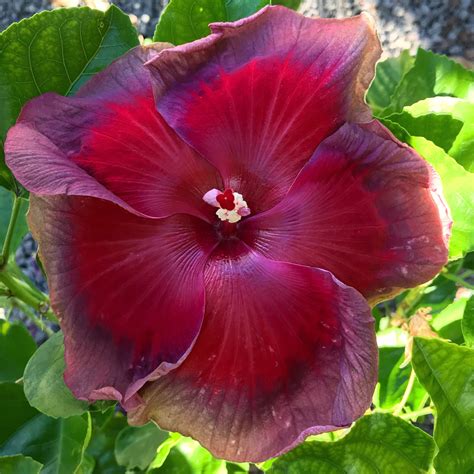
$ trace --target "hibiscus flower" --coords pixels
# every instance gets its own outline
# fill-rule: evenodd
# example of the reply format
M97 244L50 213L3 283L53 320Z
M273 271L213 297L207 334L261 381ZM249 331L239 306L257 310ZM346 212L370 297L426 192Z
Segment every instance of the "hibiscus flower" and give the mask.
M52 306L60 319L65 338L66 382L76 397L86 400L115 399L125 407L133 424L154 420L164 429L192 436L217 456L232 460L261 461L290 449L308 435L347 427L369 407L377 376L377 347L368 299L372 303L433 278L446 262L450 220L436 173L418 154L395 139L380 123L373 121L363 98L381 50L371 20L365 15L342 20L309 19L282 7L269 7L237 23L213 23L209 37L178 47L160 44L134 49L89 81L74 98L48 93L29 102L7 137L6 160L17 178L31 193L30 226L39 244L50 287Z

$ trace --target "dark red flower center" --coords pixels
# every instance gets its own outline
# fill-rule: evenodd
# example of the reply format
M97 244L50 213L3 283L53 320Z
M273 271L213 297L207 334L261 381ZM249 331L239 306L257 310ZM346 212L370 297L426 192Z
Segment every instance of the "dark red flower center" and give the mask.
M221 207L222 208L230 211L234 209L235 207L234 197L232 189L227 189L221 194L217 195L216 199Z

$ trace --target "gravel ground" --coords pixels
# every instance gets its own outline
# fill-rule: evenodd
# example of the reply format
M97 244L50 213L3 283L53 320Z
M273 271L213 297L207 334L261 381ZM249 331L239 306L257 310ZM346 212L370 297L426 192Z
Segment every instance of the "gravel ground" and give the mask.
M396 55L402 50L408 48L414 52L418 46L441 53L474 61L474 2L468 0L304 0L301 9L305 14L326 17L342 17L356 14L363 10L368 11L376 18L378 29L386 55ZM151 37L160 13L169 0L117 0L113 2L128 13L134 15L139 32L147 37ZM51 0L0 0L0 31L14 21L27 17L40 10L51 7ZM78 4L81 0L53 0L60 3Z

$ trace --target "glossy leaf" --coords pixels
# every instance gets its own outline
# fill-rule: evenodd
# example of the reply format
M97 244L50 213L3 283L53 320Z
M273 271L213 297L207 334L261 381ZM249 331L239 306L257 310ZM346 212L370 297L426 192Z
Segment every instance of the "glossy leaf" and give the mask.
M121 431L128 426L125 416L121 413L117 412L112 408L103 413L97 412L92 413L93 428L90 444L87 449L86 454L92 457L95 462L95 472L102 474L120 474L125 473L125 468L117 464L114 453L114 447L116 438Z
M3 246L9 224L13 203L13 193L10 192L0 187L0 253ZM10 251L13 253L17 249L26 233L28 232L28 228L25 217L28 209L28 201L22 198L20 208L10 246Z
M435 97L420 101L410 106L405 107L404 110L415 117L425 116L428 114L448 114L454 119L462 123L462 127L449 149L445 151L464 167L467 171L474 171L474 102L451 97ZM430 138L426 135L421 135L428 139Z
M281 5L294 10L298 10L301 5L302 1L303 0L271 0L269 4L276 5Z
M467 298L459 298L436 315L434 315L432 320L431 325L440 336L445 339L449 339L454 342L459 343L463 343L463 338L461 324L467 301Z
M191 468L191 472L195 473L216 474L223 474L227 473L225 461L214 458L205 448L201 447L199 443L189 438L185 438L183 437L173 449L182 453L185 457Z
M26 365L29 359L36 350L36 345L30 334L22 324L11 324L4 320L0 320L0 382L4 382L9 381L14 382L22 377Z
M454 300L457 289L455 282L446 278L442 275L437 276L425 290L423 295L414 308L414 311L421 308L431 307L432 314L440 311L449 305Z
M413 66L415 58L411 56L408 50L404 50L398 57L389 58L377 64L375 77L367 93L366 98L368 103L376 114L382 110L389 106L392 96L403 77Z
M193 474L197 473L208 474L226 474L229 472L242 472L242 470L232 470L228 471L227 466L225 461L214 458L207 450L202 447L195 441L190 438L183 437L178 435L172 434L170 438L171 444L176 441L175 445L167 455L165 460L158 472L174 474ZM155 461L150 467L150 469L156 465ZM235 465L237 467L241 468L241 466Z
M191 2L187 0L171 0L162 13L154 35L154 41L167 42L177 45L187 43L206 36L210 34L209 23L217 22L234 21L251 15L266 5L271 3L283 5L294 9L298 8L301 2L300 0L279 0L272 2L268 0L201 0L197 2Z
M388 414L376 414L362 417L345 437L335 442L307 442L275 461L268 472L272 474L294 473L317 474L336 474L344 472L358 473L411 474L428 472L434 452L434 444L432 438L417 428L400 419Z
M432 113L424 115L414 116L405 111L391 115L386 118L401 125L410 135L423 137L431 141L436 145L440 147L447 153L453 145L463 126L462 122L453 118L451 114L438 114Z
M0 473L5 474L38 474L42 468L42 464L36 461L30 457L26 457L21 455L10 456L0 457Z
M0 384L0 405L2 410L0 428L0 446L25 424L39 413L28 404L21 385L10 382L4 382Z
M195 474L190 464L188 459L178 450L172 449L168 455L164 463L160 469L157 473L162 472L168 474Z
M74 473L81 463L91 434L91 427L90 414L79 416L64 419L55 419L39 414L32 418L13 434L0 448L0 455L24 454L33 458L43 464L42 474L51 474Z
M118 435L115 442L115 456L118 464L129 469L138 468L142 470L146 469L155 457L159 445L168 438L168 432L162 431L154 424L150 422L146 425L139 427L125 427Z
M3 145L8 128L14 124L23 105L30 99L48 91L54 91L64 95L73 92L91 76L106 66L129 49L139 44L138 37L128 17L113 5L106 13L85 8L60 9L52 11L45 11L11 26L0 35L0 98L2 105L0 112L0 184L18 193L18 186L4 162Z
M435 169L441 177L443 188L443 193L450 208L453 220L452 233L449 246L450 257L454 259L462 256L474 248L474 174L467 171L440 148L424 138L420 137L410 137L409 144L419 152Z
M467 301L463 315L462 324L462 330L465 342L468 347L474 348L474 296L470 296L472 297Z
M25 394L30 404L47 415L55 418L79 415L87 411L88 404L75 398L65 384L63 376L65 368L63 336L60 331L48 339L35 353L26 366L24 377L24 384Z
M392 113L402 111L405 106L413 104L420 100L439 95L447 95L470 100L474 99L474 72L470 71L466 69L458 63L449 59L445 56L433 53L420 48L417 53L413 67L404 75L394 92L389 106L383 111L382 115L386 116Z
M155 457L149 467L149 471L153 469L157 469L163 466L173 447L181 440L182 436L178 433L170 433L169 437L158 447Z
M469 473L474 472L474 407L474 350L436 339L415 338L413 352L413 364L418 377L429 393L437 410L437 417L435 426L434 437L439 450L434 462L435 469L438 474Z
M95 460L93 457L86 453L85 453L83 457L82 461L80 465L76 471L75 474L93 474L96 465Z
M374 401L375 405L379 408L388 409L395 407L401 400L407 386L411 370L411 365L400 368L405 359L405 351L404 347L381 347L379 350L379 371L377 395ZM408 404L412 410L417 410L421 408L424 401L425 391L417 379L416 379L408 400Z

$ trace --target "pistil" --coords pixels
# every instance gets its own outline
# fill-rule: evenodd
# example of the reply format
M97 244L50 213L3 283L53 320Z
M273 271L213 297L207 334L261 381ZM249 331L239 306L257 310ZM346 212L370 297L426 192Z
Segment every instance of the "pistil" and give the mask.
M216 214L221 221L226 221L230 223L235 223L241 220L242 217L250 215L251 212L241 194L233 191L233 190L229 188L222 191L215 189L209 191L203 196L203 200L214 207L218 208Z

